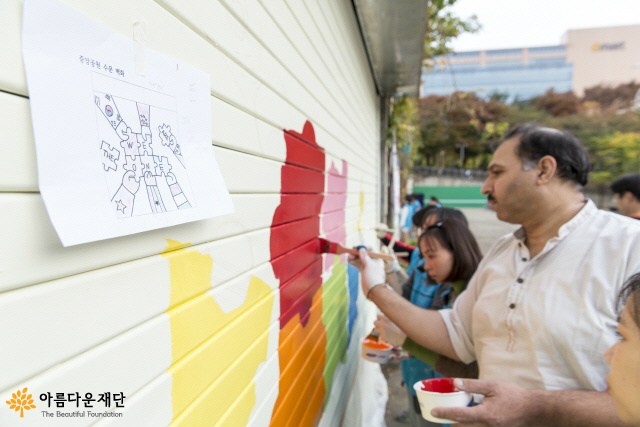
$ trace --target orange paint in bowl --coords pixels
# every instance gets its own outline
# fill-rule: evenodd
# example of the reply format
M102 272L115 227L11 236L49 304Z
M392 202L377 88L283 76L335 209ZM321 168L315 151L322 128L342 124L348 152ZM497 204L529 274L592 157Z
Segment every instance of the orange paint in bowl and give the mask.
M376 363L386 363L389 359L393 346L383 341L372 340L367 337L362 340L362 357L367 360Z
M365 339L364 341L363 339L363 345L374 349L391 349L393 346L385 342L374 341Z

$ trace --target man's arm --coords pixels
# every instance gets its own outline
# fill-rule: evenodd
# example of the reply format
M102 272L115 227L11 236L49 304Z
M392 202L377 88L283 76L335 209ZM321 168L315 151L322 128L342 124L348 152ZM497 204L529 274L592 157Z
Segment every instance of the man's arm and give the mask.
M421 308L413 304L391 289L384 286L375 286L369 293L369 297L387 317L409 336L412 340L426 348L456 360L460 360L452 346L446 326L438 311Z
M509 382L501 381L456 379L455 383L458 389L473 393L483 394L485 398L481 404L473 407L459 408L437 408L431 411L434 416L457 421L464 427L600 427L630 427L619 419L613 400L607 393L591 391L564 391L528 390Z

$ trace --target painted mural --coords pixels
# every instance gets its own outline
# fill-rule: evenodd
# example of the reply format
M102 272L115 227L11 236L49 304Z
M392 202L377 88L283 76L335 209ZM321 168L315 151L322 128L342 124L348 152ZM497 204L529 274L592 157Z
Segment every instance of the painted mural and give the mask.
M279 356L281 374L279 384L279 393L270 426L274 427L297 426L311 426L316 423L327 400L336 366L345 354L349 334L348 323L350 302L355 307L355 297L350 299L346 279L346 260L334 255L322 256L319 252L318 237L321 233L331 240L345 244L344 216L347 166L343 161L341 174L332 164L327 172L325 189L325 153L316 141L312 123L306 122L301 133L286 129L284 136L287 148L286 162L281 169L281 202L274 214L271 232L271 261L280 289L280 319ZM330 277L323 284L322 272L332 270Z

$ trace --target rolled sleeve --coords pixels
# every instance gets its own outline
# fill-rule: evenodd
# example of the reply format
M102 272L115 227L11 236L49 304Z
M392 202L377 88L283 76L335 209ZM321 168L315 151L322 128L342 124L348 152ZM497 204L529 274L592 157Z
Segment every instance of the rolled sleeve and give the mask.
M447 309L439 310L448 332L451 343L459 359L466 364L468 364L476 360L476 358L472 340L470 334L468 334L461 318L454 307L453 309Z
M453 348L462 362L468 364L476 360L476 354L474 342L472 334L472 314L479 292L478 275L479 271L476 272L469 282L467 289L460 294L456 299L452 308L438 311L443 318ZM477 270L481 270L484 260L483 260Z

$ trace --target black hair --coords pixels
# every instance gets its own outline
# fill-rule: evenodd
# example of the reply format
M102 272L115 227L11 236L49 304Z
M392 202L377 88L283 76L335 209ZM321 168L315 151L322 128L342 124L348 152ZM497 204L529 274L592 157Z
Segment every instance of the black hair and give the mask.
M412 217L412 221L413 225L417 227L421 227L424 219L432 210L437 209L437 207L433 205L428 205L418 210Z
M615 180L611 183L610 188L612 192L621 196L627 191L632 193L636 199L640 201L640 174L636 173L634 174L629 174L621 177Z
M503 142L509 139L518 137L519 143L516 148L515 153L522 161L524 165L537 162L543 157L548 155L554 158L557 164L558 176L582 186L587 185L590 165L587 153L578 140L570 133L533 124L520 124L510 129L504 137Z
M436 221L442 221L449 218L453 218L458 220L462 222L465 226L468 226L468 222L463 212L456 208L442 207L439 208L432 205L432 209L426 212L418 226L423 227L427 219L432 216L436 216Z
M475 238L467 226L462 222L454 218L447 218L429 227L421 235L418 240L418 247L421 241L425 241L428 247L433 247L433 239L437 240L441 246L453 254L453 264L452 269L449 275L444 281L452 282L460 280L467 280L473 275L482 257L479 247Z
M618 296L617 303L617 308L621 310L626 301L631 301L630 313L636 325L640 328L640 273L636 273L628 278Z

